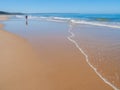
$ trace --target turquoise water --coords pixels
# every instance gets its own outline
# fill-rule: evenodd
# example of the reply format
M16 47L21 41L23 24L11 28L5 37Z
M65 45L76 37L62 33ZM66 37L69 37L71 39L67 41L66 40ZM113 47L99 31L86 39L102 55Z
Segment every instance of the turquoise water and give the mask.
M72 13L38 13L34 14L30 14L28 15L37 16L50 17L58 17L67 18L78 19L82 20L95 21L101 21L114 22L120 22L120 14L86 14Z

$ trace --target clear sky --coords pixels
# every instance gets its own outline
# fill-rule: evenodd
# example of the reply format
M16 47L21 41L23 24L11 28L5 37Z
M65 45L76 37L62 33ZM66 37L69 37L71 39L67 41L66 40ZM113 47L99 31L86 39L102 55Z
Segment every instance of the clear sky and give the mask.
M58 12L69 13L120 13L120 0L0 0L0 11L18 12L26 12L30 13L33 12L38 13L53 12L60 13Z

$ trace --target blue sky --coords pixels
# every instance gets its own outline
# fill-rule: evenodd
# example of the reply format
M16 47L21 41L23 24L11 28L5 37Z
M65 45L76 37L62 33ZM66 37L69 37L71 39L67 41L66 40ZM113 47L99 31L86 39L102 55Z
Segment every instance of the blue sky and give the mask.
M0 0L0 11L4 11L17 12L30 12L28 13L35 12L43 13L48 12L55 12L60 13L58 12L69 13L120 13L120 0Z

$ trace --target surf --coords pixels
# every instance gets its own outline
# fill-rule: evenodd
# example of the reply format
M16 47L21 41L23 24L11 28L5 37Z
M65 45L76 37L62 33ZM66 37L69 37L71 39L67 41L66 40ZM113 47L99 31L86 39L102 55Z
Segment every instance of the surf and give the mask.
M76 47L77 49L78 47L78 49L85 57L87 63L94 71L104 82L110 86L115 90L120 90L120 89L119 89L110 82L100 74L94 66L90 63L88 55L84 52L84 51L73 38L75 37L75 34L72 32L74 23L72 20L69 25L69 27L68 31L70 35L70 36L67 37L68 40L73 43Z
M32 20L32 19L35 20L44 20L56 22L71 22L77 24L84 24L98 26L103 27L116 28L120 29L120 23L116 22L117 23L113 22L113 23L108 22L104 23L106 22L95 21L97 22L93 21L89 21L80 19L81 18L77 19L68 17L62 17L48 16L49 17L43 16L37 16L29 15L29 19ZM16 15L16 18L22 18L20 19L26 18L22 15Z

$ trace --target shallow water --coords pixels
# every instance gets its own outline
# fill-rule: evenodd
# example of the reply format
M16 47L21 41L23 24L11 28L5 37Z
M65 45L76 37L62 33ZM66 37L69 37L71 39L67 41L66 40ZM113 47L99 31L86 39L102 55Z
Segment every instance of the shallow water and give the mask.
M79 47L81 47L86 54L88 55L88 60L89 58L90 62L97 70L102 76L103 77L104 77L111 83L117 87L120 88L120 29L111 28L95 26L87 25L82 24L84 25L75 25L73 26L71 31L74 33L75 37L72 39L74 40L78 43Z

